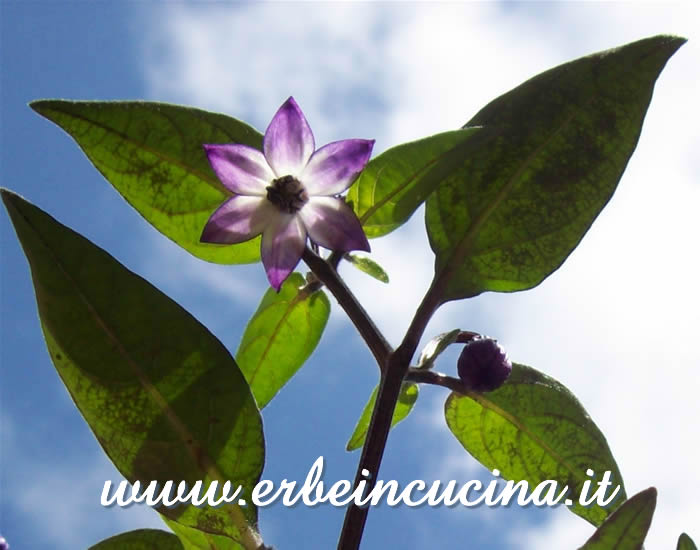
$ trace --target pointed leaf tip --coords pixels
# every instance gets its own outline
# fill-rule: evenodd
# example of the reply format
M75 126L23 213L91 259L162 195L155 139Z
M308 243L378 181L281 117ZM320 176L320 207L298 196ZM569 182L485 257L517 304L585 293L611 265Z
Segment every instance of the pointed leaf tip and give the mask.
M352 265L359 270L386 284L389 284L389 277L385 270L376 262L369 257L349 253L345 253L344 257Z
M578 244L612 196L636 147L656 81L668 60L685 41L682 37L656 36L577 59L539 74L492 101L477 113L465 126L479 125L500 130L499 137L464 160L459 172L445 180L427 200L425 217L431 248L436 253L435 282L443 291L442 301L472 297L487 291L510 292L532 288L558 269Z
M514 363L509 379L498 389L487 394L470 393L466 395L451 393L445 404L445 417L449 429L469 453L489 470L498 469L505 480L525 480L531 488L547 480L553 480L568 487L575 494L580 494L584 483L590 479L585 473L589 468L598 473L610 471L612 484L621 486L615 499L605 507L596 503L586 507L576 501L568 509L596 526L601 524L626 498L621 474L603 434L574 395L558 381L530 367Z
M653 486L635 495L625 502L609 517L605 521L579 550L639 550L643 548L643 544L650 526L655 509L657 497L657 490Z
M3 201L6 205L10 203L13 199L13 197L19 196L16 193L6 188L2 187L0 187L0 197L1 195Z
M210 216L231 194L214 175L201 144L239 143L259 150L262 146L262 135L246 123L225 115L194 108L164 103L137 101L78 101L43 99L29 103L31 109L60 127L73 138L95 167L136 210L160 232L196 257L216 263L235 264L257 262L260 258L260 237L237 244L225 246L200 242L201 232Z
M676 550L697 550L697 547L691 537L685 533L682 533L679 537Z
M22 211L24 205L31 204L18 194L6 188L0 188L0 195L10 217L14 225L15 221L15 215Z

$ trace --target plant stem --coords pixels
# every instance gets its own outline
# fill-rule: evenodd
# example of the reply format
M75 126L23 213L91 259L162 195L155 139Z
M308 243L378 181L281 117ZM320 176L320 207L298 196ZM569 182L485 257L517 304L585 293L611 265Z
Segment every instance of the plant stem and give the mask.
M463 382L458 378L453 377L434 371L414 368L410 368L406 376L406 381L441 386L463 395L467 395L472 393L465 387Z
M378 394L355 478L355 488L362 481L366 481L365 496L374 489L391 425L393 414L403 381L409 371L410 363L429 320L441 302L440 285L433 281L415 315L400 346L394 352L371 319L339 276L336 269L340 257L332 255L327 262L307 247L302 257L314 274L330 291L347 314L371 350L380 368L381 378ZM358 550L370 506L359 507L352 503L347 510L338 546L338 550ZM368 476L363 475L363 471L369 472Z
M347 314L365 341L382 371L385 367L392 348L352 293L339 276L335 268L339 259L331 255L330 261L335 262L335 266L320 257L307 247L303 253L302 258L315 275L330 291Z
M367 480L364 496L371 492L375 486L388 436L395 407L399 396L402 383L409 369L410 363L427 324L440 303L440 292L438 286L434 282L428 290L415 315L400 346L389 355L386 366L383 370L377 399L373 411L368 432L355 478L355 488L363 480ZM370 506L360 507L352 503L347 510L337 550L357 550L360 544ZM364 470L370 473L367 477L362 474Z
M405 373L410 362L410 358L406 359L394 352L390 357L387 367L382 375L380 385L367 436L362 452L353 487L357 487L361 480L367 479L367 487L364 496L374 488L387 440L395 406L399 396L401 386ZM347 510L337 550L357 550L360 544L370 506L361 507L351 504ZM367 477L363 476L363 469L370 473Z
M375 484L378 471L386 444L391 425L391 421L402 383L404 379L419 383L424 383L443 386L461 394L469 394L461 380L444 374L415 368L399 369L404 359L395 359L398 354L392 354L388 368L380 386L379 392L366 442L363 451L354 484L355 488L361 480L367 480L367 476L361 475L364 468L372 474L368 482L369 489L365 493L364 497ZM361 508L351 504L346 514L338 550L356 550L360 544L369 509L369 505ZM376 464L376 470L371 468Z

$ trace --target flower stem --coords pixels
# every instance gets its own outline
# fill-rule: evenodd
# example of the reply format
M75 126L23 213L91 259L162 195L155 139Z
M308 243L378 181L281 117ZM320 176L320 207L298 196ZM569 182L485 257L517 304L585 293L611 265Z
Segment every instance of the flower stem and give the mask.
M332 264L320 257L307 247L304 252L302 258L315 275L330 291L347 314L367 344L375 358L381 370L383 370L392 349L384 337L352 293L339 276L335 268L339 260L330 255Z
M439 372L414 368L410 368L406 376L406 380L411 382L441 386L464 395L473 394L473 392L467 389L459 378L452 377Z

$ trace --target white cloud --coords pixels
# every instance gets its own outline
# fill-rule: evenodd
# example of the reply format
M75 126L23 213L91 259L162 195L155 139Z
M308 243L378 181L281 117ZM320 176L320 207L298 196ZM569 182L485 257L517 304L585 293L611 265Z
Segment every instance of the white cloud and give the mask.
M541 70L572 58L658 33L682 34L692 39L671 60L659 81L637 150L612 201L565 266L534 291L510 295L485 295L467 303L449 304L432 320L430 335L457 326L497 335L514 358L544 370L572 388L607 435L631 494L655 484L659 489L659 502L647 547L669 546L700 514L694 490L700 483L696 465L700 457L700 444L691 423L700 413L697 343L700 297L696 280L700 267L695 239L700 234L697 135L699 82L698 13L694 5L584 4L354 5L255 4L231 8L219 4L207 8L186 4L171 5L146 45L146 77L153 97L197 104L253 120L260 129L292 89L321 142L376 133L380 148L461 125L485 103ZM387 288L346 266L347 280L392 342L398 342L419 300L414 289L428 287L433 262L419 213L399 232L372 242L374 257L386 268L393 282ZM552 520L513 537L514 548L561 547L581 544L589 532L584 522L569 514L557 512ZM445 435L442 451L426 456L426 470L454 473L456 463L468 464L457 444ZM433 415L440 417L442 405L436 400Z
M291 92L304 110L320 143L344 137L348 125L376 131L375 112L387 106L383 89L391 85L391 78L376 53L385 39L379 16L382 8L378 6L356 6L340 3L323 6L299 3L221 4L198 5L177 3L157 12L158 23L145 36L145 75L153 97L179 102L189 102L205 108L227 112L252 122L263 130L270 117Z
M590 537L595 530L590 524L582 521L569 512L562 508L551 511L553 518L544 525L521 527L517 530L513 530L510 534L510 543L515 548L529 549L536 548L578 548Z

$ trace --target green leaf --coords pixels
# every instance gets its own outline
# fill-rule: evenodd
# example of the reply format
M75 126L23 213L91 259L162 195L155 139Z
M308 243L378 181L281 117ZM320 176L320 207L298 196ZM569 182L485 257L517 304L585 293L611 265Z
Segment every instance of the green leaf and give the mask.
M208 143L242 143L261 150L263 136L245 123L226 116L192 108L153 102L111 102L40 100L29 104L34 110L55 123L71 135L99 171L144 218L162 233L196 257L212 262L227 264L256 262L260 256L260 238L235 245L217 245L198 242L208 217L232 194L224 188L211 169L202 146Z
M623 504L605 521L579 550L640 550L646 537L656 507L657 491L652 487L633 496Z
M435 361L449 346L456 341L461 332L461 329L455 329L449 332L439 334L428 342L421 352L418 361L417 368L426 369L431 369Z
M389 283L389 279L388 275L382 267L375 261L368 257L355 254L346 253L343 257L347 260L355 267L361 271L384 283Z
M459 171L445 181L426 203L426 223L431 246L436 255L434 286L441 289L441 302L474 296L486 291L512 292L533 287L558 268L577 245L614 192L638 140L655 81L669 58L686 40L678 37L658 36L576 60L542 73L490 103L468 122L466 126L479 125L500 133L489 145L466 157Z
M316 348L328 320L330 312L330 302L323 291L311 292L306 291L300 292L305 283L304 278L298 273L293 273L284 283L279 293L271 288L267 290L259 306L247 326L236 354L236 360L248 382L259 407L264 408L305 362Z
M377 397L378 385L374 389L366 405L352 435L349 440L346 446L346 451L352 451L363 446L368 432L372 414ZM403 382L398 400L395 407L391 423L391 427L393 427L407 417L413 408L418 397L419 393L419 385L408 382Z
M76 404L110 459L130 482L138 480L143 484L186 481L190 488L200 479L206 488L211 480L229 480L246 488L242 497L247 496L259 479L264 461L264 444L261 417L245 379L225 347L189 313L142 278L126 269L107 253L18 196L3 189L2 196L31 268L41 324L52 361ZM169 518L201 530L224 534L254 549L257 511L250 505L242 509L236 504L198 508L188 504L173 508L158 507L158 511Z
M114 536L104 540L95 545L91 546L88 550L185 550L177 536L171 533L165 531L154 529L139 529Z
M480 139L473 139L479 135L477 127L447 132L391 148L369 162L361 174L348 191L347 198L359 218L368 237L373 238L386 235L406 222L415 211L442 180L456 167L461 165L463 157L484 142Z
M495 391L483 394L471 392L463 396L452 392L445 403L445 415L448 427L468 452L489 470L498 469L505 479L517 481L526 480L531 490L546 480L555 480L562 486L567 485L572 492L572 511L597 526L626 498L621 475L604 436L572 393L560 383L532 368L514 363L512 372L505 384ZM618 496L610 505L604 508L595 503L588 507L579 504L578 499L584 482L591 479L586 474L587 469L592 469L599 478L606 470L611 472L612 487L620 485Z
M161 516L164 521L173 531L179 539L182 550L241 550L243 547L227 537L204 532L182 525L163 516Z
M697 550L696 546L692 539L685 533L682 533L679 538L677 545L677 550Z

